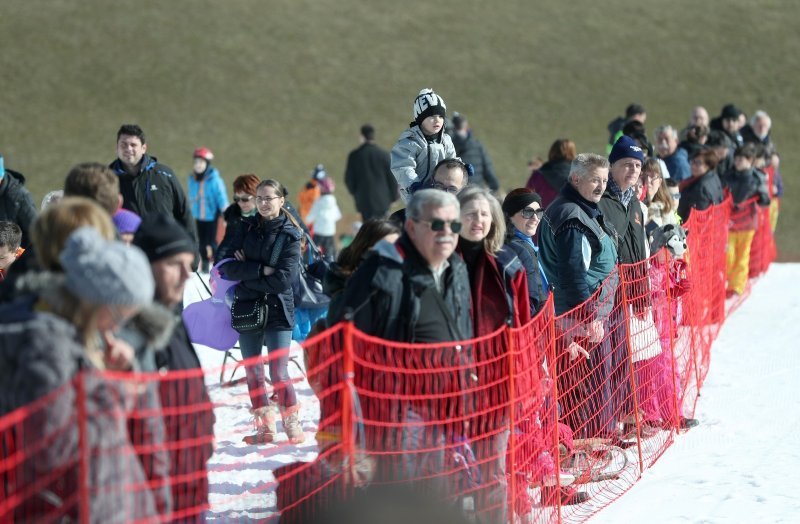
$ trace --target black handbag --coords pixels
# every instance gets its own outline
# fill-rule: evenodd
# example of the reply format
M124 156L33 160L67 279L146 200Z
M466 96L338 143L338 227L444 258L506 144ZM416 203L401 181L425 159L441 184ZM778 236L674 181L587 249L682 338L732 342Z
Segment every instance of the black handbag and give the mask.
M231 305L231 327L239 333L244 333L263 329L267 321L268 313L265 297L259 297L252 299L241 299L234 290L233 301Z
M310 262L301 262L297 278L293 283L294 304L296 308L311 309L319 309L327 307L330 302L330 298L323 290L323 282L324 276L328 269L329 264L309 235L305 236L309 247L307 255Z
M295 307L309 309L320 309L328 306L330 302L330 297L324 293L322 281L314 272L320 268L314 267L318 264L324 264L321 260L308 266L301 264L298 277L293 287L295 304Z
M268 310L266 302L266 295L254 298L249 298L243 299L238 296L239 286L237 285L234 289L233 299L231 305L231 327L239 333L243 333L262 330L265 326L268 318ZM285 243L285 235L279 234L273 247L268 266L274 267Z

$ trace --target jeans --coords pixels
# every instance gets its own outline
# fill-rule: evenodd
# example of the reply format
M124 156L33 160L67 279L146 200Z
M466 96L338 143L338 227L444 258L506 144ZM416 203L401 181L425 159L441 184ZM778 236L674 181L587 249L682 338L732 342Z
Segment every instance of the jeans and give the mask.
M269 365L270 379L278 397L278 404L283 409L294 406L297 402L295 391L288 374L288 350L291 344L292 330L279 331L268 329L262 331L256 331L240 334L240 345L243 358L247 359L262 355L262 345L266 345L270 354L280 351L281 356L270 358ZM245 369L248 388L252 406L255 410L268 405L265 387L264 367L262 361L249 364Z

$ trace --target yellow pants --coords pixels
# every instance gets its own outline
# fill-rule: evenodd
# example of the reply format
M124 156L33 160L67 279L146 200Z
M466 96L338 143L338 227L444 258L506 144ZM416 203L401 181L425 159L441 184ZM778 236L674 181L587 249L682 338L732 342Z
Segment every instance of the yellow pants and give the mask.
M769 210L769 216L771 228L772 232L774 233L776 229L779 213L779 201L777 198L773 198L770 203Z
M749 266L751 246L755 234L755 230L750 230L746 231L729 231L727 250L727 290L742 294L745 288L749 274Z

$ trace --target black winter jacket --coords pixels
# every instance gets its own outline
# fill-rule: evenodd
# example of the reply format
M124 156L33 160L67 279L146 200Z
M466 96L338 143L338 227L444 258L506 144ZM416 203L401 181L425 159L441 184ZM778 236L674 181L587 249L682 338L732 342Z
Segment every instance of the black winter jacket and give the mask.
M110 167L118 176L120 184L120 192L123 197L123 207L136 213L142 217L155 214L163 214L171 216L189 232L193 239L197 242L197 234L195 222L192 215L191 210L180 182L173 172L168 166L158 163L157 158L145 154L141 160L139 172L135 175L127 173L119 158L111 163Z
M184 325L178 318L175 327L164 351L158 353L156 358L159 368L163 371L178 372L185 371L190 373L171 378L169 372L159 380L160 398L164 414L163 418L166 432L166 442L180 445L170 449L170 474L175 478L171 486L173 511L195 510L201 513L208 506L208 484L206 464L213 452L214 427L215 417L212 404L206 388L201 366L195 350L190 341Z
M224 279L241 281L235 286L236 295L246 300L266 296L269 309L267 326L276 329L292 329L294 325L294 303L292 282L299 277L300 251L300 241L303 233L289 221L286 213L282 212L277 218L265 222L260 215L242 218L236 226L228 229L217 253L217 259L234 258L234 251L244 250L245 261L230 261L221 266L220 271ZM273 247L279 235L284 235L284 243L275 265L275 273L264 277L263 268L270 264Z
M638 198L634 195L626 208L615 193L607 187L598 205L603 215L605 224L613 226L613 229L609 228L609 232L613 233L617 247L618 259L621 264L632 264L647 259L647 254L645 246L647 241L644 227L643 212Z
M349 191L354 197L356 208L362 215L364 219L385 216L391 205L398 197L398 186L395 178L390 169L390 153L372 142L366 142L349 154L345 172L345 183Z
M25 178L19 173L6 169L4 175L0 180L0 220L9 221L18 225L22 231L22 246L26 248L29 244L29 233L31 225L37 213L37 208L32 199L31 195L24 185Z
M428 265L404 233L395 245L382 241L377 244L372 253L361 265L347 282L339 311L328 319L334 323L343 320L346 314L351 313L356 327L365 333L385 339L406 342L415 342L415 330L420 317L421 296L424 290L436 286ZM444 273L445 295L443 299L457 325L451 332L451 340L469 339L473 333L470 309L471 297L467 268L460 256L454 253L448 260L450 266Z
M721 203L724 198L724 193L719 176L715 170L713 170L698 178L689 179L689 183L681 189L681 195L677 211L683 223L688 221L692 209L704 210L713 205Z
M482 143L475 138L471 132L465 137L454 132L451 136L456 153L464 163L471 164L474 169L474 173L469 182L472 185L477 185L490 188L488 189L495 191L499 189L499 182L496 176L491 159Z

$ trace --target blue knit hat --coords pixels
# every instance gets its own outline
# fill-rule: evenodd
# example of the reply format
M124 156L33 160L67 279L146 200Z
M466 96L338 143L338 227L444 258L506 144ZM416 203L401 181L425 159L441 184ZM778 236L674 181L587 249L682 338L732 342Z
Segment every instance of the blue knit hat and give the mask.
M645 159L643 150L635 140L623 134L614 145L608 159L610 164L614 164L618 160L625 158L634 158L643 163Z

